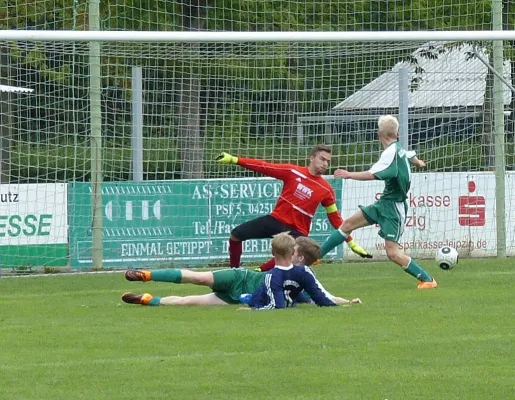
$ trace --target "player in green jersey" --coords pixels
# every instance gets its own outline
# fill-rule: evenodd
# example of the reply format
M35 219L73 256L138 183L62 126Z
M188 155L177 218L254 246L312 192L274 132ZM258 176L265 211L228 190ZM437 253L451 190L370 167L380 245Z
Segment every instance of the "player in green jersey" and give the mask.
M185 269L141 270L130 270L125 272L125 278L130 281L139 281L146 282L150 281L167 282L182 284L188 283L211 288L212 293L200 295L180 296L169 296L163 297L153 296L148 293L126 293L122 296L122 300L127 303L155 306L162 305L202 306L236 304L240 303L239 296L244 293L252 293L264 283L265 273L238 268L202 272Z
M426 164L415 156L415 152L410 152L403 149L398 142L399 123L395 117L389 115L378 118L378 137L384 149L379 159L368 171L358 172L351 172L341 169L335 170L335 178L351 179L360 181L381 180L385 182L385 188L380 199L369 206L359 206L359 210L342 224L340 228L328 237L322 246L322 257L335 247L343 242L353 230L374 224L378 224L380 228L379 234L385 241L385 248L388 258L399 266L406 272L419 280L418 289L426 289L438 287L436 281L411 258L402 252L399 245L399 240L403 233L408 206L406 201L411 183L411 164L421 168Z
M126 293L121 297L125 303L152 306L174 305L179 306L200 306L240 304L240 295L256 292L264 283L267 274L246 269L236 268L211 271L205 271L199 272L186 269L140 270L130 270L125 272L125 278L129 281L137 281L146 282L150 281L169 282L179 284L189 283L209 287L213 292L201 295L157 297L147 293ZM312 239L305 237L300 237L295 240L287 233L281 233L272 239L272 252L279 265L288 265L294 263L300 266L309 266L320 256L320 245ZM318 289L322 290L336 304L350 304L361 303L360 299L349 300L329 294L315 278ZM294 296L297 302L300 300Z

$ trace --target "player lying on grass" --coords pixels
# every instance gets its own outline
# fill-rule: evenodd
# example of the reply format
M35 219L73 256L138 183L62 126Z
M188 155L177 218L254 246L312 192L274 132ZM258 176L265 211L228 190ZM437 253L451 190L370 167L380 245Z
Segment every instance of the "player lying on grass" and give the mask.
M320 306L335 306L339 304L348 304L361 303L361 299L348 300L331 295L318 281L308 266L293 265L293 262L300 262L297 258L300 246L311 249L308 253L310 258L303 261L309 261L310 264L320 256L320 245L309 238L299 237L296 242L288 233L281 233L272 239L272 252L276 261L275 267L269 272L265 274L265 280L258 290L247 296L242 296L242 302L249 305L253 310L261 310L282 309L293 305L296 299L301 293L303 289L310 297L312 302Z
M264 273L243 269L228 269L215 271L197 272L186 269L165 269L167 270L144 271L126 271L125 276L128 281L155 281L179 283L190 283L210 287L214 293L189 296L175 296L159 297L148 294L127 293L122 296L122 300L127 303L155 306L162 305L191 305L199 306L216 305L239 304L242 294L253 293L259 290L270 273ZM320 256L320 245L311 239L303 237L299 237L292 247L293 238L286 234L282 234L272 240L272 251L279 254L284 253L283 244L286 237L291 246L286 251L290 251L288 263L294 262L300 265L309 265ZM321 305L328 297L334 304L344 304L359 303L359 298L350 301L339 297L333 296L326 291L310 270L306 267L305 279L302 283L309 286L308 291L315 303ZM289 306L294 302L290 299L297 299L304 287L298 282L293 285L287 281L284 290Z
M331 147L320 145L315 147L311 153L309 167L303 167L291 164L270 163L255 159L236 157L224 152L217 159L220 163L229 164L236 164L245 168L283 181L283 188L272 213L241 224L232 230L229 241L229 266L233 268L240 267L242 251L242 242L251 239L271 238L279 233L288 231L295 238L301 236L308 236L313 217L320 203L324 206L329 220L336 230L343 223L336 205L334 191L322 176L327 170L331 156ZM351 236L347 236L345 240L353 252L364 258L372 258L370 254L356 243ZM266 271L274 268L275 262L272 258L260 267L261 271Z
M411 183L411 169L410 164L420 167L424 167L425 163L416 157L414 152L408 152L403 149L398 142L398 135L399 123L395 117L390 115L380 117L378 121L378 137L384 149L377 163L372 166L369 171L359 172L351 172L341 169L335 170L335 178L351 179L365 181L377 179L385 181L385 188L379 200L368 206L359 206L359 210L342 224L339 229L333 232L322 245L322 257L332 249L346 240L353 230L374 224L378 224L380 228L379 234L385 241L385 248L388 258L399 266L407 273L419 280L418 289L428 289L437 287L436 281L411 258L402 252L399 245L399 241L403 233L408 206L406 201Z

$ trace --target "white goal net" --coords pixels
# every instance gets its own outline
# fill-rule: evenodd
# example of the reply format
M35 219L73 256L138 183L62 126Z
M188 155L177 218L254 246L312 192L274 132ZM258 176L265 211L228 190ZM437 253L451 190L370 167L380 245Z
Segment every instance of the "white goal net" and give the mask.
M153 32L154 41L130 39L144 34L133 29L156 30L186 21L165 22L173 13L165 7L156 14L123 6L101 11L104 29L131 30L112 40L107 32L100 32L100 76L92 76L92 53L86 32L73 32L75 39L42 39L44 32L14 40L15 31L1 35L1 106L0 267L46 266L91 267L93 262L92 158L101 155L102 194L100 203L103 263L105 267L224 264L227 259L227 242L231 229L239 223L271 212L281 184L236 167L221 166L213 160L222 150L238 156L305 165L315 144L330 144L333 150L332 169L366 170L378 159L381 149L376 136L378 116L392 113L400 118L404 143L429 164L426 170L416 172L408 199L409 211L401 247L418 258L433 258L436 248L446 244L456 247L462 256L495 256L499 249L499 220L505 224L505 251L512 256L515 252L514 100L511 32L506 34L498 82L494 69L494 47L491 40L454 39L431 40L429 35L415 35L417 30L466 29L490 29L490 23L482 18L491 11L474 2L450 23L434 9L397 13L371 1L378 10L346 10L340 2L330 2L327 8L298 1L281 2L276 21L265 22L269 7L280 5L273 2L256 2L256 9L246 11L213 6L180 12L192 24L185 31L213 29L271 31L267 41L251 39L260 34L224 32L236 39L215 41L204 31L206 41L167 41L160 37L172 32ZM382 190L381 182L333 181L343 219L353 213L359 204L371 204ZM319 31L388 31L395 20L415 32L390 40L377 32L375 40L305 40ZM380 259L385 253L374 225L353 234L359 243ZM70 4L54 29L82 29L86 8ZM267 239L247 242L242 260L247 263L264 261L270 252ZM321 242L333 229L321 211L314 219L311 235ZM101 153L92 153L92 113L101 114ZM102 90L99 107L91 103L90 80L97 78ZM22 20L5 17L4 28L22 27ZM34 15L26 15L36 29L46 29ZM340 249L331 258L354 258ZM500 195L505 206L504 218L498 217ZM289 40L273 40L288 30ZM449 3L448 10L464 10ZM505 124L498 124L500 111Z

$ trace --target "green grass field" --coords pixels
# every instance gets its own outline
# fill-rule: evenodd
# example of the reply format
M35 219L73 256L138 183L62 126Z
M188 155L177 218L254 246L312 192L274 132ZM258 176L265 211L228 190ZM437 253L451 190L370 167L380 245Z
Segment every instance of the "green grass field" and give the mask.
M122 304L119 296L126 291L147 291L157 295L205 293L205 289L188 285L126 282L121 274L107 274L0 279L0 399L142 399L411 399L515 399L513 364L515 357L515 298L513 294L514 260L464 260L451 272L440 271L431 261L422 262L440 283L439 289L417 292L415 280L388 263L317 266L317 276L332 293L346 297L361 297L363 305L322 309L307 305L283 311L257 312L238 311L236 306L205 308L142 307Z

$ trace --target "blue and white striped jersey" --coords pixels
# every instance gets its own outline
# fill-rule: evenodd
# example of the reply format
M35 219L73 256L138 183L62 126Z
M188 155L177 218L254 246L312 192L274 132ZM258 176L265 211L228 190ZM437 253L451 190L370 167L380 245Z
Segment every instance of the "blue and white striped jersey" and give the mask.
M319 306L335 306L336 304L333 300L334 296L329 293L316 278L310 268L306 266L295 266L291 265L287 267L276 265L273 269L266 273L264 282L258 290L251 295L248 305L254 309L259 310L279 309L289 307L291 307L298 295L304 290L311 298L314 303Z

